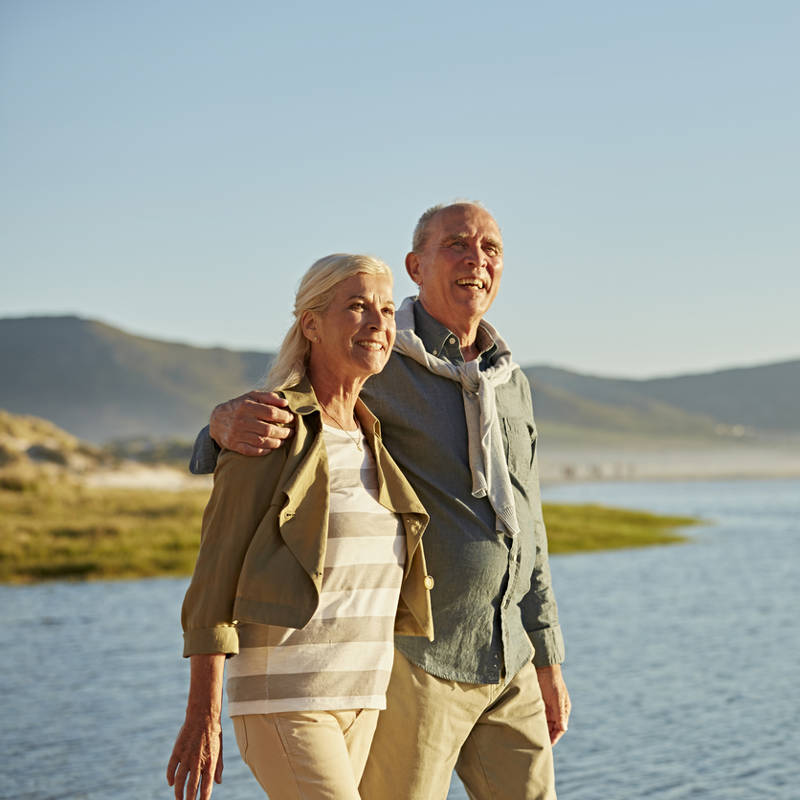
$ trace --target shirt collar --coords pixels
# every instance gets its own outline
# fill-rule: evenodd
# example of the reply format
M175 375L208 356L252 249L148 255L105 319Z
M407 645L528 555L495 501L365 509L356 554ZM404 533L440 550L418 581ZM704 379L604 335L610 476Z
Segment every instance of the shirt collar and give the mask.
M422 341L426 350L432 354L452 363L464 363L457 337L447 328L427 312L419 300L415 299L413 308L414 314L415 331ZM480 322L476 335L476 343L482 363L489 364L497 349L497 345L485 327Z

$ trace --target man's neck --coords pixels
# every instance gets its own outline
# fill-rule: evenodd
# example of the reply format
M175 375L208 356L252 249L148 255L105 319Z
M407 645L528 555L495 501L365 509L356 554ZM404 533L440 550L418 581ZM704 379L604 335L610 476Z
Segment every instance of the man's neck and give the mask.
M462 318L454 320L443 319L432 312L421 297L419 301L427 313L434 319L449 330L458 340L462 355L465 361L472 361L480 355L476 342L478 328L482 318L477 317L466 320Z

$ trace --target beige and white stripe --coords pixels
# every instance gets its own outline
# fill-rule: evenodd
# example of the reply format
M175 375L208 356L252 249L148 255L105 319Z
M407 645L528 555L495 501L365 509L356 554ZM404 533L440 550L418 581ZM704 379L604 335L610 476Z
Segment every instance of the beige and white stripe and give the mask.
M365 439L361 438L363 452L356 449L352 436L325 425L323 432L331 479L331 501L325 564L319 608L303 630L246 624L239 626L240 653L229 661L228 704L230 716L310 710L338 710L352 708L385 708L385 695L393 660L393 628L406 555L404 531L398 518L377 502L378 485L375 461Z

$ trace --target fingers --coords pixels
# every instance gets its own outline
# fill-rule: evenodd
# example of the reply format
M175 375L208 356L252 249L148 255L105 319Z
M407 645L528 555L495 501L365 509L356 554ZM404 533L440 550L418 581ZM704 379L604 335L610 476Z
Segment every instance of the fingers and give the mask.
M188 779L186 785L186 791L185 800L195 800L199 788L201 772L199 770L195 769L188 774ZM176 794L177 800L181 800L177 793Z
M243 428L241 432L244 439L250 437L253 439L262 441L267 438L275 440L280 444L281 441L290 437L294 434L294 427L278 425L255 421ZM250 443L256 443L255 441Z
M284 443L285 439L272 439L265 437L261 437L245 441L232 442L229 448L243 455L250 456L262 456L267 454L280 447Z
M176 800L183 800L184 788L188 774L188 771L181 763L175 775L174 792ZM190 800L190 795L187 794L187 800Z
M217 764L215 770L214 779L216 783L221 784L222 780L223 764L223 754L222 731L220 731L220 747Z
M567 728L559 723L549 723L548 725L551 744L552 747L562 738L567 729Z
M202 776L202 790L200 796L200 800L210 800L212 791L213 785L210 774L205 771Z
M190 770L182 764L176 767L172 763L172 758L168 768L167 781L170 786L174 786L174 792L176 800L184 800L184 788L185 790L185 800L194 800L200 791L200 800L209 800L214 782L221 784L223 767L221 753L213 769L213 782L212 779L212 763L207 763Z
M553 719L548 718L548 725L551 742L553 746L559 741L568 729L568 721L571 709L570 701L567 695L565 702L559 708Z
M286 400L273 393L253 391L245 395L243 403L237 408L237 412L246 416L253 416L261 420L287 426L293 422L294 416L291 412L284 410L287 404Z
M245 395L256 402L264 404L277 406L283 408L288 407L288 401L284 398L277 394L272 392L254 390Z
M279 447L281 440L291 436L294 423L294 415L285 409L286 401L273 393L263 392L252 392L217 406L212 413L209 432L212 438L223 447L237 451L236 443L243 442L250 447L263 447L263 439L274 439ZM262 455L265 453L244 453ZM266 448L266 452L275 448Z

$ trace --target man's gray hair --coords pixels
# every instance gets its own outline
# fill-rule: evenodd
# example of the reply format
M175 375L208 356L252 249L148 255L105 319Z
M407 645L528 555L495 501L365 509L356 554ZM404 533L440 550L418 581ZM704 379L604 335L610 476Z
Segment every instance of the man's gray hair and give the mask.
M414 229L412 237L412 251L418 253L424 248L427 242L428 227L431 221L439 212L452 206L467 205L472 205L487 210L481 202L467 199L457 199L448 203L441 203L428 208L420 217Z

